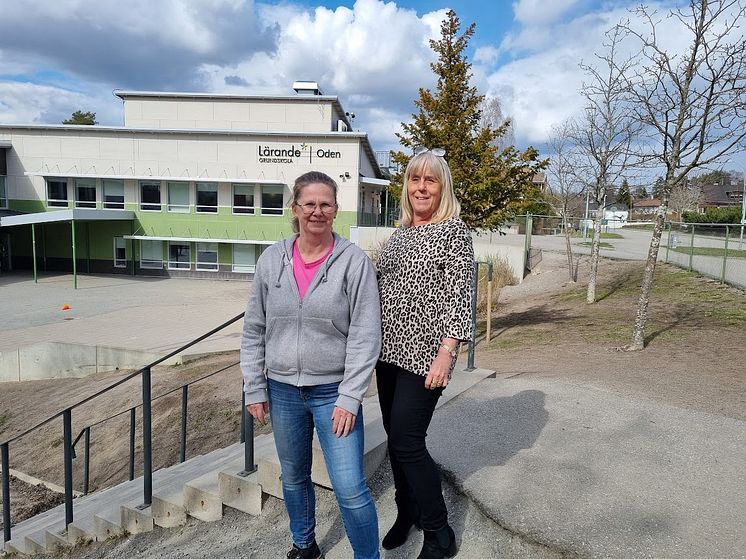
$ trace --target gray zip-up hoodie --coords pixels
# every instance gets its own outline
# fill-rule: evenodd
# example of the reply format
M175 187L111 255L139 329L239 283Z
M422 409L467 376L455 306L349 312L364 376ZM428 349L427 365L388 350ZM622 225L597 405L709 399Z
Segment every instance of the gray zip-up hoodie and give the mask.
M313 386L341 381L336 405L356 415L371 378L380 350L380 306L374 265L361 249L335 233L333 251L319 269L301 302L292 267L292 247L297 235L271 245L258 260L245 315L240 359L247 405L267 401L267 378L296 386Z

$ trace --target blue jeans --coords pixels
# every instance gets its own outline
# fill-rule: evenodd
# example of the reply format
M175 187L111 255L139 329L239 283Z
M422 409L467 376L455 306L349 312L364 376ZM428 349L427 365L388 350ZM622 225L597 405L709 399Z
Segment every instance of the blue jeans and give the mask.
M361 407L352 432L346 437L338 437L332 433L332 415L338 395L339 383L302 387L295 386L268 379L269 404L273 431L281 467L283 494L290 521L290 529L294 544L302 549L312 545L315 539L315 494L311 476L313 430L315 426L347 535L356 559L379 559L378 521L375 506L365 481L363 465L364 441L364 425Z

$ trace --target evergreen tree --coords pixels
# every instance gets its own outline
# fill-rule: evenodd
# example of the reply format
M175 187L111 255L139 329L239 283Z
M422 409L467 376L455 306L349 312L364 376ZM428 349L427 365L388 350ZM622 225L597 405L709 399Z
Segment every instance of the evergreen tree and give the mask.
M96 120L96 112L83 112L78 110L72 113L71 117L63 121L63 124L74 125L94 125L98 124Z
M438 54L438 60L430 66L438 78L435 92L420 87L419 98L414 102L420 111L412 115L412 124L402 123L403 133L396 135L408 153L396 152L392 155L402 171L392 178L391 193L398 197L401 192L403 171L415 146L421 145L430 148L444 148L453 177L455 190L462 207L461 218L472 228L496 229L514 214L510 204L520 200L530 187L534 174L547 166L548 161L539 161L537 150L531 147L522 152L509 145L498 152L499 139L507 133L510 123L506 122L495 128L484 124L482 117L483 96L469 83L472 77L471 65L463 54L476 27L473 23L460 35L460 22L454 11L450 9L441 25L441 39L430 41L431 48Z
M635 192L635 198L638 199L644 199L649 197L647 189L644 185L641 185L636 187Z
M625 178L622 183L621 187L620 187L616 197L616 202L626 204L629 210L633 208L633 202L628 182L626 178Z

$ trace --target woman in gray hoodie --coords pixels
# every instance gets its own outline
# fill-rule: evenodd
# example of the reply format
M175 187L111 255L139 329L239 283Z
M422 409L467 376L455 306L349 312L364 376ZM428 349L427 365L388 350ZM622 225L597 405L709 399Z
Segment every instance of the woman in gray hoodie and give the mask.
M315 426L348 537L356 559L379 559L378 525L376 511L363 474L363 420L361 402L369 384L380 349L380 307L376 277L372 262L360 249L331 230L337 210L337 184L327 174L309 171L294 182L292 203L293 225L296 235L270 246L259 258L246 310L241 347L241 364L248 412L261 423L271 413L274 437L281 466L284 501L289 515L293 546L287 556L291 559L318 559L322 554L315 540L315 495L311 478L312 440Z

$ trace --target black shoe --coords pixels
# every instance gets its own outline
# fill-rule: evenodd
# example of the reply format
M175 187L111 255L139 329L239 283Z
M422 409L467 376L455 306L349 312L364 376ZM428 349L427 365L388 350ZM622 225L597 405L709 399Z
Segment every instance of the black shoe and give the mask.
M382 546L384 549L391 550L401 546L407 541L410 532L413 526L420 530L419 521L413 519L410 515L399 512L394 523L382 540Z
M441 559L453 557L458 551L456 544L455 535L450 526L446 526L436 531L431 531L425 530L423 547L417 559Z
M294 544L292 549L287 553L287 559L322 559L323 556L315 540L312 545L307 548L302 549L298 547Z

